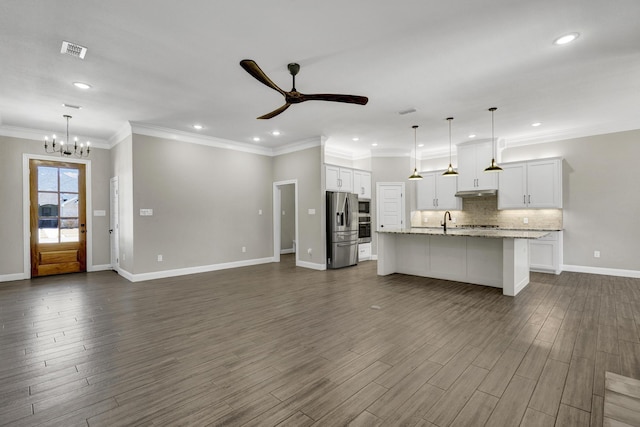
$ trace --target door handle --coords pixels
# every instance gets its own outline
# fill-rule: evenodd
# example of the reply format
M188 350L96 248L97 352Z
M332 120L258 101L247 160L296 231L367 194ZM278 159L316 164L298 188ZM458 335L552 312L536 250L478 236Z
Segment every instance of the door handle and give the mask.
M114 230L113 229L109 229L109 234L112 234Z

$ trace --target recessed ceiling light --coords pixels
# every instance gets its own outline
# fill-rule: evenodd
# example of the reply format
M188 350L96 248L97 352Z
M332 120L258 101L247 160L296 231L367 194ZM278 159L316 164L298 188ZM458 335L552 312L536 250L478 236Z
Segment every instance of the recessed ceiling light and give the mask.
M474 134L469 134L468 137L470 138L474 138L478 135Z
M73 85L78 88L81 89L86 90L91 88L91 85L87 84L88 83L78 82L74 82Z
M379 144L375 143L370 144L375 147L378 146L378 145Z
M357 137L354 137L353 136L352 141L356 142L359 141L359 138Z
M570 33L562 36L555 39L553 43L556 45L564 45L572 42L578 38L579 37L579 33Z
M533 127L537 127L541 125L543 123L539 122L535 122L530 125Z
M82 108L83 107L75 105L63 103L62 106L68 108L76 109L78 110Z
M260 140L260 138L258 137L253 137L253 141L255 142L259 142Z
M193 127L194 129L199 130L203 129L203 126L199 124L194 124Z
M418 147L422 147L425 145L423 144L418 144Z
M276 130L275 130L270 133L274 136L279 136L281 134L280 131Z

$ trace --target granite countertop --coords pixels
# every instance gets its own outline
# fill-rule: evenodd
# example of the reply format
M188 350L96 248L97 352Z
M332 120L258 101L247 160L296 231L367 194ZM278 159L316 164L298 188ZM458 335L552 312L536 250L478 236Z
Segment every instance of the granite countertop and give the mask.
M526 230L485 228L448 228L445 233L442 227L432 228L415 227L407 229L388 229L377 231L378 233L401 234L429 235L452 236L480 237L489 238L514 238L537 239L548 235L550 231L542 230Z

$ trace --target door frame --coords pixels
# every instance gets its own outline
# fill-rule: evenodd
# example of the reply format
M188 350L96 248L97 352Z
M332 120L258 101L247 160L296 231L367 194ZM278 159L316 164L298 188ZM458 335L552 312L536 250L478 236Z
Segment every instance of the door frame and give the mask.
M85 165L85 191L86 201L85 208L86 228L87 232L86 241L86 272L93 271L92 244L92 236L93 234L91 208L92 204L91 191L91 160L67 157L35 155L35 154L23 153L23 278L27 279L31 278L30 223L30 196L29 163L31 159L58 162L76 163Z
M120 203L119 198L119 176L110 178L109 191L109 223L110 263L113 270L120 272L119 259L120 250L119 245L120 234L119 233L119 207ZM117 207L115 210L113 204L114 194L111 192L115 190L115 196ZM115 216L115 226L112 222ZM115 253L115 260L114 257L114 251Z
M296 266L298 265L300 248L299 233L299 220L298 197L298 186L297 179L292 180L278 181L273 183L273 262L280 262L281 230L281 186L294 184L295 224L295 238L296 242L295 261Z

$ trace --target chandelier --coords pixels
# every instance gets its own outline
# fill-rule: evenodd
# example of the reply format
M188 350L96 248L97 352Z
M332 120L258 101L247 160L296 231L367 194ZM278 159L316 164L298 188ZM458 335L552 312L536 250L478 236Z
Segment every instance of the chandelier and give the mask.
M48 136L45 136L44 145L45 152L50 153L58 153L62 156L88 157L90 150L90 142L87 142L86 147L86 151L83 142L78 147L78 138L75 136L73 148L69 142L69 120L73 117L69 115L62 115L66 120L66 142L61 140L57 147L56 139L56 135L53 135L52 140L51 149L49 149L48 141Z

